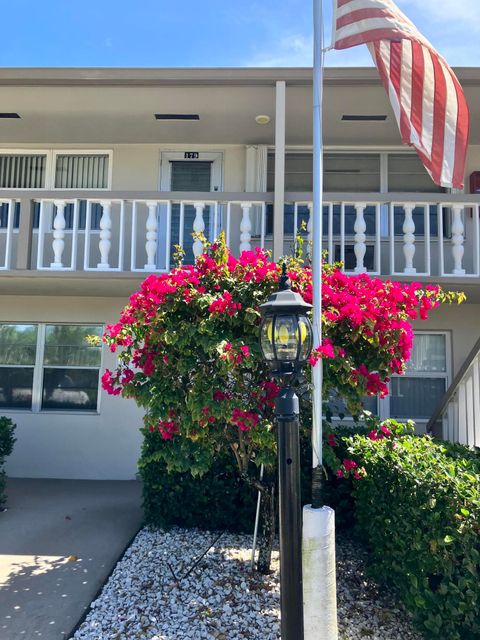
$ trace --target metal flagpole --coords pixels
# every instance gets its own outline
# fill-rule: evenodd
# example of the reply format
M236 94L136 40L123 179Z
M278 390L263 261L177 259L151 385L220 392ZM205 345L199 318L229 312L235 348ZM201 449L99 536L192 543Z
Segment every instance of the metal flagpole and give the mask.
M323 13L322 0L314 0L314 55L313 78L313 192L312 257L313 313L314 346L321 345L322 335L321 317L322 309L322 277L321 273L323 224L323 137L322 123L323 85ZM313 404L312 427L313 469L312 494L312 506L319 509L322 505L321 496L322 466L323 459L322 452L322 385L323 379L322 360L313 369Z
M304 640L338 640L336 600L335 537L334 513L332 509L322 506L322 389L323 373L320 361L312 371L313 391L312 436L313 461L312 480L312 504L304 507L303 514L303 534L302 539L304 611ZM323 142L322 119L323 89L323 0L313 0L314 43L313 94L313 196L312 229L313 326L315 347L321 343L322 333L321 313L322 309L322 229L323 207Z

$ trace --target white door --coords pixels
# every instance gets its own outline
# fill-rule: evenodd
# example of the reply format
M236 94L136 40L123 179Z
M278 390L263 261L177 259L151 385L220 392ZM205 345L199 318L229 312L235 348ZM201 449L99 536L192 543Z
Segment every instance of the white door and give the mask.
M223 190L222 170L223 160L223 154L219 152L162 152L161 160L160 191L203 192L219 192ZM173 255L175 245L179 245L183 236L183 248L185 252L184 263L189 264L194 263L192 234L195 215L195 209L192 205L184 206L183 229L180 229L182 223L179 203L172 206L171 233L171 255ZM213 207L209 206L204 208L205 236L208 240L213 241L220 231L222 213L218 211L218 228L214 230L214 220ZM159 213L159 229L166 229L166 212L162 206Z

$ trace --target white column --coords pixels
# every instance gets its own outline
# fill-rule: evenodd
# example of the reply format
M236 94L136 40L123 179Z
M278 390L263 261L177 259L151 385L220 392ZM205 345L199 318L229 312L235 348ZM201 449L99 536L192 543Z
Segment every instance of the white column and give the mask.
M413 213L414 205L410 204L406 204L404 207L405 214L405 218L403 226L404 240L403 251L405 259L405 263L404 274L415 274L417 269L413 267L413 261L415 254L415 226L413 218Z
M452 250L454 265L453 274L458 275L465 275L465 269L461 267L464 254L464 225L462 219L462 211L463 207L456 205L452 206L452 225L451 229L452 233Z
M286 85L285 81L276 81L276 88L275 134L275 165L274 188L273 238L273 259L277 260L284 254L284 216L285 194L285 129L286 107Z
M205 205L204 203L194 203L196 214L193 224L193 232L196 234L203 233L205 229L205 225L204 221L203 216ZM203 252L204 248L203 242L198 237L194 239L193 246L193 252L196 259Z
M102 201L100 203L102 207L102 215L100 221L100 238L99 243L100 261L97 265L98 269L110 269L109 258L109 254L111 246L111 229L112 225L111 214L111 201ZM87 233L90 230L86 230Z
M240 226L240 241L241 239L239 250L240 248L240 253L251 250L251 237L252 225L250 215L252 204L250 203L241 203L242 213L242 218Z
M308 203L308 207L309 215L307 226L307 243L306 254L310 260L312 256L313 228L313 218L312 211L313 207L312 203Z
M154 271L157 267L155 259L157 250L158 228L157 207L157 203L153 201L148 201L146 204L148 208L148 215L146 223L146 241L145 248L147 256L147 264L144 265L144 269L148 271Z
M52 246L54 254L54 261L49 265L53 269L63 269L62 256L65 244L64 240L66 223L64 214L65 210L65 201L53 201L56 208L56 214L53 223L54 230Z
M354 239L355 240L354 251L356 258L356 262L355 273L365 273L367 270L364 265L364 259L366 252L366 233L365 235L366 227L366 223L364 217L364 211L366 204L355 204L356 214L356 219L354 227L355 234Z

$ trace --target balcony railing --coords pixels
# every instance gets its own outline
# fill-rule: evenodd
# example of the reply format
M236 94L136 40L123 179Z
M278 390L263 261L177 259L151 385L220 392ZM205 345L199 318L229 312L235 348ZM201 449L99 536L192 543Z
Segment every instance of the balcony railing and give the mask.
M427 426L427 431L443 439L473 447L480 447L480 338L474 346L444 397L437 407Z
M200 235L211 241L224 229L229 248L236 254L256 246L272 248L273 195L265 193L95 192L4 192L0 202L0 270L29 269L43 272L64 271L105 272L165 272L170 270L179 246L183 250L186 262L191 262L204 248ZM365 194L326 194L323 212L323 248L330 263L341 261L346 272L396 277L469 278L480 277L480 196L409 194ZM297 248L298 238L303 237L305 253L311 252L311 193L286 193L284 218L284 253L290 253Z

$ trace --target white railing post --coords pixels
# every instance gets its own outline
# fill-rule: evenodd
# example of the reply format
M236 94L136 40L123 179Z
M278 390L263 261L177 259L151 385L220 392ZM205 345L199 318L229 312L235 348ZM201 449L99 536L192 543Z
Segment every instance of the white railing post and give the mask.
M109 254L111 246L111 229L112 225L111 214L111 201L101 201L100 203L102 207L102 215L100 221L100 233L99 248L101 259L100 263L96 264L98 269L110 269L109 258Z
M313 226L313 218L312 211L313 207L312 203L308 203L307 205L309 213L308 221L307 226L307 255L310 259L312 255Z
M364 259L366 252L366 224L364 216L364 212L366 204L355 204L356 214L356 220L354 226L355 235L354 238L355 242L354 251L356 258L356 262L355 273L365 273L367 270L364 265Z
M452 210L452 225L451 229L452 233L452 252L454 264L453 274L458 275L465 275L465 269L461 267L464 254L464 225L462 219L462 207L458 205L453 205Z
M203 214L205 206L205 203L194 203L195 210L196 214L193 224L193 232L196 234L203 234L205 227L205 223L203 218ZM204 244L200 238L196 237L193 243L193 253L195 258L202 254L204 249Z
M413 266L413 262L415 254L415 224L413 218L413 211L416 205L410 204L404 204L405 218L403 228L403 241L404 239L403 251L405 259L405 266L403 272L408 275L415 274L417 269Z
M144 269L148 271L153 271L157 269L155 258L157 251L158 227L157 206L157 202L153 201L147 201L146 204L148 208L148 215L146 223L146 241L145 248L147 256L147 264L144 265Z
M65 242L64 242L66 222L65 217L65 201L53 201L56 208L56 214L53 223L53 240L52 245L54 256L54 261L49 265L53 269L63 269L62 255L64 250Z
M247 202L241 204L242 212L242 218L240 226L240 248L239 246L240 253L251 250L251 237L252 225L250 215L252 204Z

